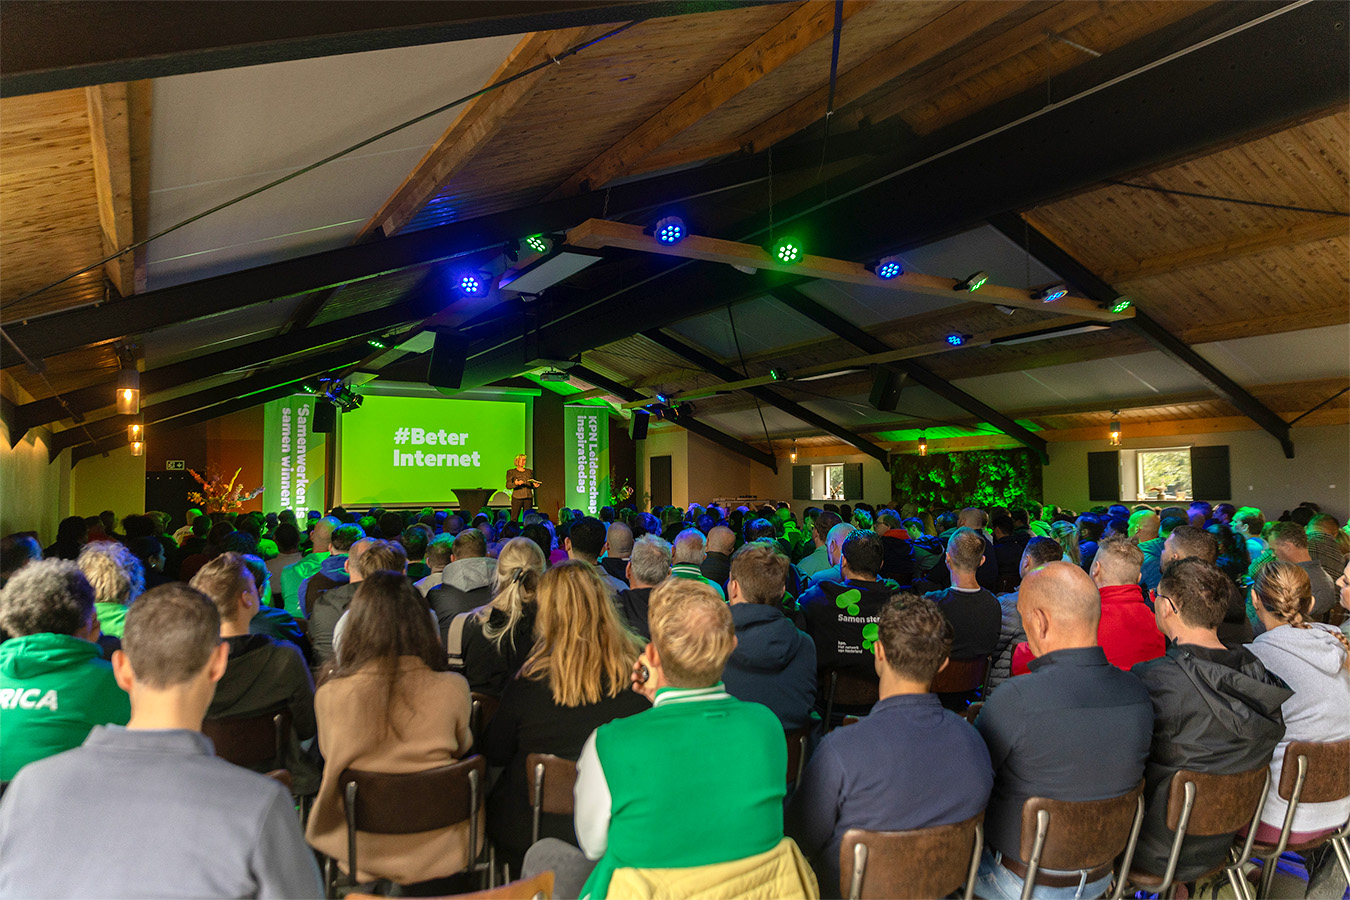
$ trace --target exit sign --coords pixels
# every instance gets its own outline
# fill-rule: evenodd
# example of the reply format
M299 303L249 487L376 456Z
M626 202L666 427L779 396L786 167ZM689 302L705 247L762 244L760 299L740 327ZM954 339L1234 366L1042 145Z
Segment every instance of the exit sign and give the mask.
M181 471L185 470L185 460L168 460L166 463L166 470L171 471Z

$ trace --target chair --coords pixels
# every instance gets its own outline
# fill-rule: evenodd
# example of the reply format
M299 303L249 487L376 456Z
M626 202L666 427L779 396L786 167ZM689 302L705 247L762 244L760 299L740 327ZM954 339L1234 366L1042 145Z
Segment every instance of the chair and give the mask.
M339 775L338 790L343 803L347 825L349 877L354 884L360 870L358 859L358 831L373 834L415 834L437 830L472 820L473 825L469 830L468 863L427 877L449 876L463 870L484 871L491 878L493 860L479 862L479 854L483 844L482 784L487 769L483 756L475 755L455 763L420 772L395 774L346 769ZM330 889L336 881L330 859L329 872ZM447 861L447 865L456 865L457 861Z
M824 723L825 731L829 731L833 724L833 713L836 703L847 706L870 706L876 703L879 698L879 680L873 668L865 666L852 666L845 668L834 667L827 669L827 691Z
M519 880L497 887L471 893L451 895L430 900L551 900L553 891L555 877L553 871L546 871L527 880ZM386 900L377 895L350 893L345 900Z
M285 767L285 749L288 744L291 725L291 714L287 707L276 707L250 715L206 719L202 724L202 733L212 740L218 757L239 766L265 772Z
M576 762L550 754L532 753L527 755L526 764L528 779L528 800L533 810L532 843L539 841L541 818L542 813L569 815L574 813L574 791L577 773Z
M478 692L471 692L470 730L476 746L480 743L488 725L500 704L499 697L489 694Z
M952 693L964 693L981 689L989 670L990 656L985 656L972 659L950 659L946 667L935 676L930 689L933 693L943 694Z
M1282 824L1280 838L1276 844L1256 843L1251 850L1251 857L1263 860L1259 897L1269 897L1279 857L1287 851L1302 852L1330 842L1346 878L1350 882L1350 848L1347 844L1350 827L1349 821L1336 832L1318 840L1296 844L1289 843L1295 811L1300 803L1332 802L1350 796L1350 741L1332 743L1292 742L1286 748L1278 786L1279 796L1288 802L1288 809Z
M1087 881L1095 881L1110 873L1115 859L1124 852L1112 900L1119 900L1134 853L1144 812L1143 781L1127 794L1098 801L1062 801L1039 797L1029 798L1023 803L1020 854L1027 864L1005 857L1002 864L1025 881L1020 900L1029 900L1035 883L1051 886L1078 885L1078 876L1038 875L1040 868L1071 871L1088 870Z
M845 831L840 848L840 896L853 900L878 898L945 897L961 887L965 900L971 900L983 845L983 810L975 816L963 822L914 830L881 832L852 828Z
M1200 881L1224 869L1238 897L1245 897L1246 883L1240 868L1250 855L1255 833L1260 821L1270 783L1269 765L1246 772L1226 775L1179 771L1172 776L1169 791L1166 818L1167 827L1175 833L1167 864L1161 876L1137 870L1130 870L1127 884L1161 896L1171 896L1177 866L1184 838L1189 835L1210 836L1236 833L1247 825L1248 835L1239 858L1232 860L1225 859L1192 880Z
M805 726L795 730L785 732L787 748L787 758L786 781L788 786L795 785L800 781L807 757L807 746L812 726Z

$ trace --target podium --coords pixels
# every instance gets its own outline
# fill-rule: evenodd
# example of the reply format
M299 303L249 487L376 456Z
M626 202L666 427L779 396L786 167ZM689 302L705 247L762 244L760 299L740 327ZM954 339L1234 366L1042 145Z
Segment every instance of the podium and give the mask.
M497 493L497 489L466 489L452 489L459 503L460 509L470 517L474 516L486 505L493 494Z

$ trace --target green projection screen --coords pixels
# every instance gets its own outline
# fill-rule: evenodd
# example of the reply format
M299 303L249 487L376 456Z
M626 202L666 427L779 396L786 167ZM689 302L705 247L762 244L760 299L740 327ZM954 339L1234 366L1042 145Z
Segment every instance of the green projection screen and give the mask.
M341 415L339 443L340 463L340 501L345 505L407 503L454 503L454 488L501 488L517 454L527 452L527 404L522 401L463 400L431 397L408 397L365 395L362 407Z

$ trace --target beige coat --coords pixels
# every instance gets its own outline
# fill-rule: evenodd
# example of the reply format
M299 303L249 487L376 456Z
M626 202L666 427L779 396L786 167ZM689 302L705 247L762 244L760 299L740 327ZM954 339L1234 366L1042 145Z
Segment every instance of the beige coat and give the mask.
M324 683L314 695L319 747L325 758L324 776L305 832L311 846L332 857L347 871L347 846L345 816L337 785L340 774L347 768L386 773L409 773L446 765L460 759L472 744L469 731L470 693L466 680L456 673L432 671L415 656L399 659L399 676L407 701L396 706L392 718L400 733L380 736L374 712L384 702L377 679L366 670ZM385 878L404 885L450 874L467 865L468 825L464 824L426 833L399 835L358 834L359 881Z

